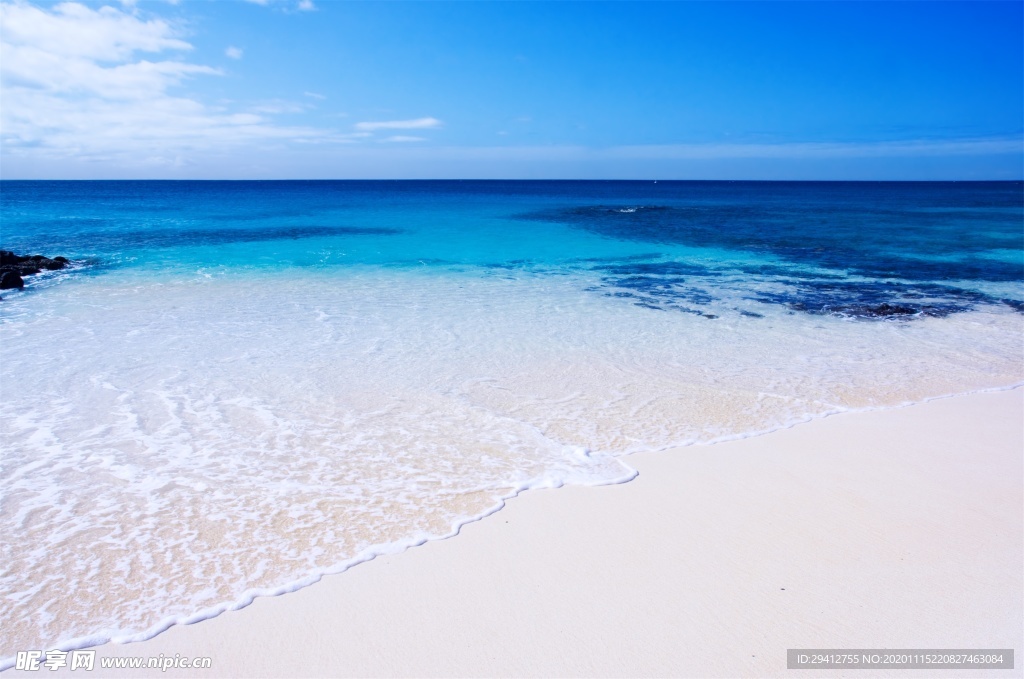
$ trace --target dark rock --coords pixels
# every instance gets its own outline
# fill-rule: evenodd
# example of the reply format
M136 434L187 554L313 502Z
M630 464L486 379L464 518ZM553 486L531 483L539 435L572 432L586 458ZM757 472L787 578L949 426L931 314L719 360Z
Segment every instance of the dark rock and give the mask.
M829 313L858 318L868 318L907 317L930 311L925 308L920 309L897 304L882 303L877 305L857 304L826 306L819 312L813 309L799 308L800 304L791 305L791 308L812 313Z
M887 303L882 304L874 307L868 307L864 309L864 314L882 317L901 315L909 315L918 313L918 310L911 307L899 305L891 305Z
M22 289L24 285L23 277L37 274L44 270L54 271L63 269L70 265L70 260L64 257L49 258L42 255L22 256L10 251L0 250L0 289Z
M67 266L71 263L67 258L59 256L54 258L49 258L42 255L22 256L14 253L10 251L0 250L0 267L5 267L1 270L17 270L8 267L20 267L24 269L36 269L36 272L41 269L52 270L58 270Z
M13 271L6 271L1 273L0 274L0 289L22 289L24 286L24 282L21 276L17 273Z
M65 267L68 263L66 259L61 257L64 261L60 261L48 258L42 255L34 255L32 256L23 258L21 265L29 264L38 269L55 270L59 270Z
M21 264L14 264L0 265L0 273L5 272L11 272L16 273L22 276L28 276L40 273L41 269L35 266L31 263L23 263Z
M56 271L71 264L71 260L66 257L56 257L50 258L43 255L16 255L8 250L0 250L0 271L15 271L23 275L31 275L45 269L49 271Z

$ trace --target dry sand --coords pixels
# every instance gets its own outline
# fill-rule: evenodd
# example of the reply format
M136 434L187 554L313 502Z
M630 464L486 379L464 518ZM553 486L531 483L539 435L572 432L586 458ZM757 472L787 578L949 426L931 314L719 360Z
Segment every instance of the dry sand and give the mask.
M528 492L497 514L463 528L461 535L367 563L293 594L257 600L251 607L194 625L175 627L145 643L100 646L98 656L212 656L212 670L148 671L148 676L247 677L395 676L914 676L1022 676L1024 624L1024 389L943 399L902 409L839 415L756 438L629 457L641 476L627 485ZM1016 648L1016 669L980 671L787 671L786 648L840 648ZM91 676L147 676L145 672L99 671Z

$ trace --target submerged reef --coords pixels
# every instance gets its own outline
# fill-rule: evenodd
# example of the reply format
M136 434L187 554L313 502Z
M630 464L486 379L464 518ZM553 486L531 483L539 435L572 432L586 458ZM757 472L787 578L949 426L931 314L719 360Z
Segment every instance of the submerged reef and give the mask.
M1009 287L1024 283L1024 267L1019 256L1007 256L1020 250L1019 195L1007 193L962 194L917 187L896 195L884 186L810 186L791 200L737 186L729 189L709 185L690 188L687 202L679 204L571 205L518 214L518 220L559 223L608 238L659 246L661 254L595 262L590 268L601 275L601 284L590 289L653 310L674 310L715 319L722 312L753 318L763 315L745 307L748 302L785 307L788 312L873 320L905 320L947 316L984 307L1007 307L1024 314L1024 303ZM663 253L674 246L690 249L682 258Z

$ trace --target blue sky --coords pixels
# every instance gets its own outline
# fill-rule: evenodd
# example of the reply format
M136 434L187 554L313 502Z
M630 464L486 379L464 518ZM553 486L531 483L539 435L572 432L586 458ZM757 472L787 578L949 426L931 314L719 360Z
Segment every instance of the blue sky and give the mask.
M446 177L760 179L1020 179L1024 171L1024 3L984 3L710 3L344 2L317 0L169 3L2 3L0 78L0 171L3 177L342 178Z

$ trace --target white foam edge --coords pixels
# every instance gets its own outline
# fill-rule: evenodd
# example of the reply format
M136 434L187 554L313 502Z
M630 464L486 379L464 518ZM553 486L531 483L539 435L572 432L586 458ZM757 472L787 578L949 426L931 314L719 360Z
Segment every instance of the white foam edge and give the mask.
M420 535L389 543L372 546L354 557L328 567L315 569L308 575L278 587L246 590L237 600L208 607L187 616L169 616L142 632L121 634L102 632L59 642L48 649L21 649L71 651L100 646L108 643L125 644L149 640L176 625L190 625L216 617L225 612L240 610L250 605L257 597L274 597L300 590L319 582L324 576L341 573L359 564L371 561L379 556L395 555L431 541L445 540L459 535L463 526L480 521L504 508L507 501L528 490L559 488L566 484L560 479L546 478L540 481L519 485L513 492L501 497L495 505L477 515L457 520L449 533L442 535ZM638 453L657 452L695 445L711 445L722 442L750 438L792 428L798 425L840 414L894 410L934 401L976 394L1009 391L1024 387L1024 381L1005 386L950 393L892 405L857 408L836 408L824 412L806 416L769 429L720 437L706 441L685 441L652 448L630 450L616 455L615 459L626 471L625 475L613 479L590 482L575 482L570 485L589 486L619 485L631 481L639 475L638 471L625 464L621 458ZM15 666L16 656L0 657L0 673ZM581 447L576 454L589 454Z

